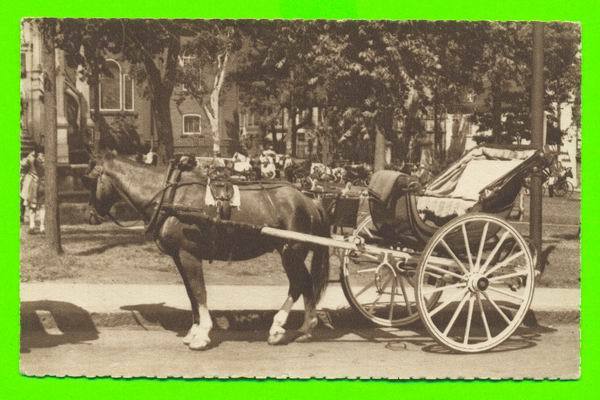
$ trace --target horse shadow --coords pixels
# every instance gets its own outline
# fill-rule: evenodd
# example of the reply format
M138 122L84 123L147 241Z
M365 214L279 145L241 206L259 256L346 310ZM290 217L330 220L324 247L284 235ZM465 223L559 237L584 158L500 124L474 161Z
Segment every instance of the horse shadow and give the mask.
M364 321L360 316L349 309L323 309L318 311L319 323L313 334L312 342L347 342L358 343L365 342L380 343L392 351L421 351L429 353L452 354L452 352L439 344L431 337L422 323L417 321L401 328L382 328ZM215 347L224 342L266 342L268 338L268 331L277 310L211 310L214 328L211 332L211 347ZM185 336L191 325L191 312L168 306L162 303L123 306L123 310L133 311L141 316L144 324L175 332L179 338ZM526 314L524 322L509 339L490 351L494 353L513 351L535 347L543 335L557 330L539 324L532 310ZM287 330L283 344L290 344L301 335L297 330L303 323L304 315L302 311L292 310L285 326ZM490 320L491 325L499 322ZM462 322L460 317L456 323Z
M20 353L28 353L33 348L47 348L67 344L82 343L98 339L98 332L88 311L71 303L58 301L44 300L40 301L26 301L20 304Z

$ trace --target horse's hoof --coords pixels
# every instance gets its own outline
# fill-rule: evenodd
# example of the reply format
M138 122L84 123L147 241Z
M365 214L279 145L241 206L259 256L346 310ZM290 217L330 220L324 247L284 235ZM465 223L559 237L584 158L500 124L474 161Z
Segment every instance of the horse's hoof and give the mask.
M188 345L192 342L194 336L191 331L182 339L183 344Z
M188 347L192 350L205 350L209 347L210 343L210 339L208 338L202 338L194 337L192 341L188 344Z
M268 340L268 344L273 345L280 345L285 343L285 339L286 335L285 331L281 332L277 332L269 335Z
M295 342L302 343L306 343L312 341L313 337L314 336L310 333L304 333L295 339Z
M199 333L199 326L197 325L192 325L192 326L182 340L182 341L185 345L189 345L197 334Z

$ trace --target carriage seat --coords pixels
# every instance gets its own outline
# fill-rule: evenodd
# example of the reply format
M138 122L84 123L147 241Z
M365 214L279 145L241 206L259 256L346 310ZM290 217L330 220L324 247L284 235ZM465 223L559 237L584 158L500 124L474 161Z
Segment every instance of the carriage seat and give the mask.
M458 170L444 182L437 182L434 187L426 187L424 193L417 197L417 209L422 219L439 220L448 220L467 213L479 202L480 192L492 183L518 166L523 160L497 160L482 159L469 161L462 169Z

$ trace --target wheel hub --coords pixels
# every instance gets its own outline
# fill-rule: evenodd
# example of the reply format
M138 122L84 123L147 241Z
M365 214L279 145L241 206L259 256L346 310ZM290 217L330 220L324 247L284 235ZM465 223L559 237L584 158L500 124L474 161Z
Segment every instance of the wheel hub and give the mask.
M467 286L471 292L483 292L489 287L490 283L486 277L479 273L474 273L469 277Z

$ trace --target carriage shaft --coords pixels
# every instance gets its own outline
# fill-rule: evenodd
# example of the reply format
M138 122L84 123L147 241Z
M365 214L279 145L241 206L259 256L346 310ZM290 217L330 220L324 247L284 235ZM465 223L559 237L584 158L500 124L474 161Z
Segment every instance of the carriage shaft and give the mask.
M402 259L409 265L418 263L418 258L413 254L399 250L380 247L368 244L357 243L353 242L347 238L341 236L333 237L323 237L315 235L292 231L268 227L264 227L259 231L265 235L282 239L295 241L340 249L379 255L387 255L397 259ZM456 263L449 259L437 257L430 257L430 262L434 264L450 267L457 267Z

